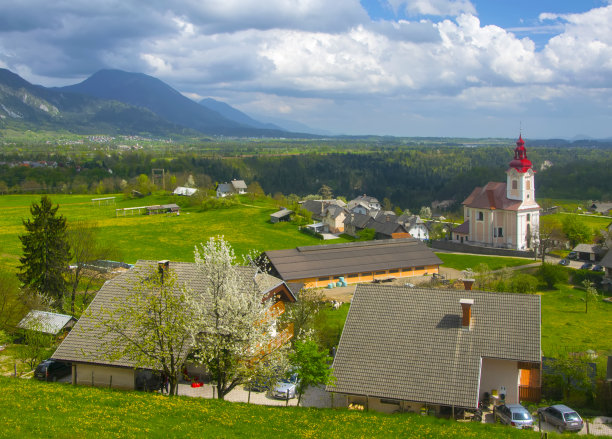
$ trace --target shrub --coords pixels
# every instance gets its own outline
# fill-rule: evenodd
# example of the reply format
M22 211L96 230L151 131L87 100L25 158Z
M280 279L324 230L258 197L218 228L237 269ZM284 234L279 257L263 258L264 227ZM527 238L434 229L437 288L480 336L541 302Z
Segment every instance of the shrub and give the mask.
M548 289L553 289L556 284L563 283L567 283L569 278L568 272L566 268L562 266L545 263L543 263L540 267L538 271L538 275L540 278L546 285Z
M509 283L509 288L511 292L518 293L523 293L523 294L535 292L539 283L537 278L531 275L526 274L522 273L519 273L512 277Z
M602 272L596 272L589 270L576 270L572 275L572 283L575 285L582 286L585 280L587 280L591 283L594 282L598 284L602 281L604 273Z

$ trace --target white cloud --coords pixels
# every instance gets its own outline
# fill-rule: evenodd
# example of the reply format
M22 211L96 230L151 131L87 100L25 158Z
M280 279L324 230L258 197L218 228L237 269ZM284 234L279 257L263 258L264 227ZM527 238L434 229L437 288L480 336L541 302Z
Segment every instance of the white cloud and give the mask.
M472 3L468 0L388 0L393 9L397 12L403 6L408 15L421 15L444 16L457 16L464 13L475 14L476 10Z

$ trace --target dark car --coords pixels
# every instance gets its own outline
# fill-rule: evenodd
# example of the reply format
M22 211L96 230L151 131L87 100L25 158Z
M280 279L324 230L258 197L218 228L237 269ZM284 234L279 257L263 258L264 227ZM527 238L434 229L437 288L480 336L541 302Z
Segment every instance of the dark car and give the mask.
M604 270L603 266L599 265L595 265L592 270L596 272L603 272Z
M34 373L34 377L39 380L48 381L55 381L71 374L71 364L66 362L49 359L40 363L36 368Z
M570 262L569 259L561 259L558 264L560 265L567 266L571 263Z
M577 260L578 258L578 253L573 251L568 254L567 258L573 260Z
M519 404L502 404L494 408L494 416L496 421L498 420L503 424L510 425L520 429L533 429L533 419L529 411Z
M579 268L585 270L590 270L593 265L592 263L588 262L585 263Z
M558 429L559 432L568 431L580 431L583 427L583 421L577 412L570 408L564 405L553 405L553 406L541 408L538 409L538 414L541 420Z

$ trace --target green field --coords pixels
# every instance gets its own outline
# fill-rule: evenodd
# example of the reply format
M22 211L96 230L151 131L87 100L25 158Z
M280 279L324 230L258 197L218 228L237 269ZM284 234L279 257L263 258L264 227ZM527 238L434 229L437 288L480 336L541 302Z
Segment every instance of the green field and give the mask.
M386 415L372 412L288 407L270 407L186 397L169 398L161 395L108 390L0 377L0 438L38 437L69 438L179 438L217 438L221 437L278 438L467 438L537 438L540 434L492 424L459 423L430 417L406 414Z
M578 215L578 218L592 229L597 230L605 229L608 225L612 223L612 218L608 217L596 215ZM547 218L553 218L561 223L565 217L570 214L564 213L558 213L547 216Z
M449 253L437 253L437 255L443 262L445 267L452 268L458 270L464 270L468 268L475 270L480 263L486 263L490 270L497 270L506 267L513 267L531 264L534 263L534 259L523 258L476 255Z
M180 215L136 215L116 216L115 208L133 207L184 201L170 196L151 195L140 199L125 199L123 195L116 195L116 206L92 206L90 199L97 197L90 195L52 195L52 202L61 206L58 212L67 218L68 222L81 219L98 221L100 238L114 243L120 250L124 262L133 263L140 259L166 259L180 261L193 261L194 246L214 236L223 235L232 245L238 256L254 249L260 251L290 248L303 245L314 245L323 244L321 240L300 232L295 225L287 223L269 224L269 215L278 209L274 203L267 200L254 202L244 197L241 204L219 209L203 211L198 208L183 208ZM21 219L30 217L29 206L40 199L40 195L0 195L0 265L16 267L22 250L18 236L25 232ZM340 238L324 243L342 243L348 240Z

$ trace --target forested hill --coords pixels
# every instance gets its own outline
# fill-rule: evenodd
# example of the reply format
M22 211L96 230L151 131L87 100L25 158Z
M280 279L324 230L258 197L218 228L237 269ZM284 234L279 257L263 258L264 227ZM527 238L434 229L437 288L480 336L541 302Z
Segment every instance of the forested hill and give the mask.
M205 156L171 150L152 152L135 151L109 152L98 152L69 157L54 153L41 153L26 155L22 152L0 154L0 187L3 191L92 192L119 192L141 174L151 175L151 168L164 168L167 174L175 175L177 184L183 184L191 174L197 186L204 188L214 187L215 182L224 182L233 179L244 179L247 183L258 182L267 194L296 194L300 196L317 193L323 184L332 188L334 194L350 198L364 193L381 199L388 198L395 207L416 209L435 200L454 199L460 203L476 186L482 186L489 181L506 181L506 170L513 155L513 145L469 148L445 146L435 147L411 147L382 151L286 154L282 155L254 155L243 157ZM612 189L609 178L612 167L612 149L576 147L540 147L527 149L536 171L536 188L538 197L575 199L612 200ZM25 158L40 160L53 160L53 166L18 166Z

